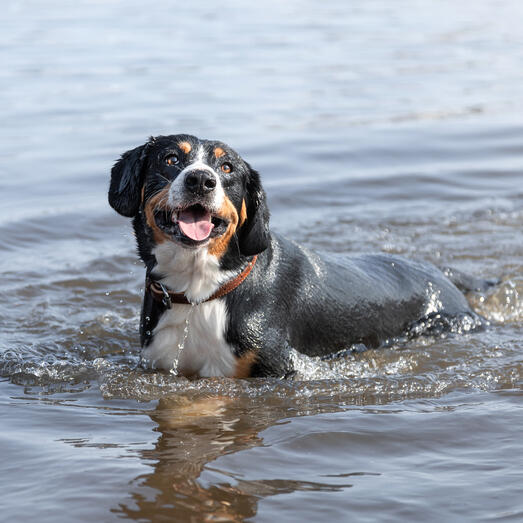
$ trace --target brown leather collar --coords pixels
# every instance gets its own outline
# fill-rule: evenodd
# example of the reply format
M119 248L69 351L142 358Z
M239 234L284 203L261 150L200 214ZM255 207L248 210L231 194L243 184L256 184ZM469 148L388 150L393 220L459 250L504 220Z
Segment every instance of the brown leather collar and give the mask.
M163 284L148 277L146 279L146 292L150 292L152 296L155 300L163 303L166 308L171 308L172 303L181 304L193 304L186 297L184 293L176 293L166 288ZM213 294L208 298L199 303L202 303L222 297L238 287L247 277L256 263L257 257L256 254L241 273L233 279L229 281L222 286Z

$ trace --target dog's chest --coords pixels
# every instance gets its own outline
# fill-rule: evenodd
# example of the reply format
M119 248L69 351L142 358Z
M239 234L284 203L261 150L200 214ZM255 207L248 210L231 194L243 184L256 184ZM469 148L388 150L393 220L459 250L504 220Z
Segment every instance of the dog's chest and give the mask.
M176 370L178 373L188 376L197 375L201 377L220 376L234 376L236 369L236 359L234 355L232 346L225 341L225 332L228 321L225 300L218 299L197 305L173 305L171 309L164 312L154 330L151 342L144 350L143 357L152 367Z

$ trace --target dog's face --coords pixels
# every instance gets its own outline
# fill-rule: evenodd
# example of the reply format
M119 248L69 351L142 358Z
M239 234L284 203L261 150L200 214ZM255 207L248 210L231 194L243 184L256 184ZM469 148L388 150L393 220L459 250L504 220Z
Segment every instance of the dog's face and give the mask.
M149 241L156 245L166 242L173 242L185 249L208 249L209 253L221 259L228 252L248 256L262 252L268 245L268 212L265 201L265 194L260 184L259 176L238 154L224 143L199 139L188 135L174 135L152 138L145 144L125 153L112 169L109 202L116 211L125 216L132 217L139 215Z

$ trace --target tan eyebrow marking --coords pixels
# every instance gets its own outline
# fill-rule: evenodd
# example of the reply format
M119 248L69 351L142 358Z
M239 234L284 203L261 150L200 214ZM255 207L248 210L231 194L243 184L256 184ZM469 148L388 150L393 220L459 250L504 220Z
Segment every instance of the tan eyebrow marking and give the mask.
M188 154L192 149L191 145L188 142L184 141L179 143L178 144L178 145L182 151Z
M219 158L225 155L225 151L220 147L216 147L214 150L214 154L216 158Z

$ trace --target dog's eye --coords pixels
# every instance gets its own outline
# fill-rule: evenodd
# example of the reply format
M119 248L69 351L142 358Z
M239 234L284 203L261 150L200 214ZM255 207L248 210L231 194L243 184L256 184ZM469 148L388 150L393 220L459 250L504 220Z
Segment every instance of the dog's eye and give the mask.
M170 166L174 166L178 164L179 163L179 159L177 155L175 154L170 154L164 160L166 164Z
M233 170L233 168L231 164L226 162L221 165L221 169L224 173L228 174L232 172Z

